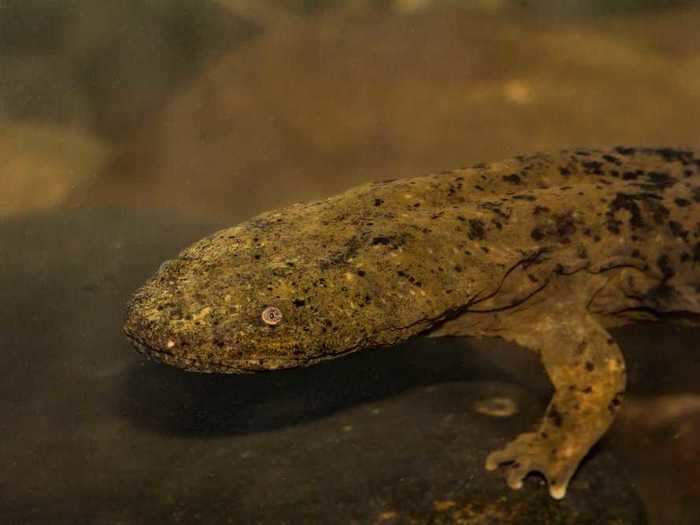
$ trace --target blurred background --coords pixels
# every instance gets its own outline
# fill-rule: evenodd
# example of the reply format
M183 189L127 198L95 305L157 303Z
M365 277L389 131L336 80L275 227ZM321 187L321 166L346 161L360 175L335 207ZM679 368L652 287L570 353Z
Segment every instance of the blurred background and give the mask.
M124 376L133 377L122 395L141 410L139 391L166 379L173 414L187 418L171 385L202 380L143 366L119 332L125 299L167 255L218 225L231 224L273 207L329 195L366 181L419 175L541 150L626 144L700 147L700 1L646 0L128 0L113 3L87 0L0 0L0 228L0 277L4 278L0 337L12 360L0 385L25 430L14 432L15 452L29 458L1 470L11 473L0 487L18 486L14 500L33 510L51 485L58 506L81 500L94 479L64 484L79 495L67 500L62 489L68 468L56 467L51 483L31 494L16 480L25 475L28 484L43 482L32 467L58 451L82 466L89 448L102 443L110 460L93 460L92 472L111 477L109 467L129 465L130 447L141 438L144 454L135 454L134 480L163 472L137 462L166 446L150 431L137 434L120 409L110 413L96 394ZM651 524L697 524L700 514L698 357L692 333L663 327L655 340L632 328L625 350L645 349L630 360L631 395L610 437L617 454L631 467ZM64 430L82 401L96 404L76 430ZM57 390L77 392L54 417L51 403ZM181 472L209 472L210 464L195 457ZM25 446L29 435L45 436L47 448ZM106 208L118 210L119 221L88 213ZM129 480L120 512L134 503ZM202 405L208 405L210 383L202 383ZM103 414L112 426L92 429ZM107 482L99 486L108 499L114 492ZM221 447L243 446L227 436ZM99 367L115 366L101 376L89 366ZM151 420L164 409L155 401ZM266 434L277 451L277 435ZM72 378L83 373L86 387ZM0 424L16 424L3 415Z
M700 2L664 0L131 0L116 2L27 0L0 0L0 217L59 206L156 208L191 216L237 221L271 207L330 194L364 181L418 175L537 150L620 144L692 146L700 143Z

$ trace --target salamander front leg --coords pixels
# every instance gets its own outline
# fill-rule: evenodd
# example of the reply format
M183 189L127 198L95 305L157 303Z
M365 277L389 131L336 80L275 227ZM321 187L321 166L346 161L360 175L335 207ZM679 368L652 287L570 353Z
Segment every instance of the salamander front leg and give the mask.
M564 497L570 480L582 459L609 427L622 400L625 386L625 367L619 348L604 328L589 314L562 308L555 313L533 316L530 324L518 324L521 333L501 333L500 335L538 352L556 390L544 417L536 431L522 434L504 448L489 455L485 467L491 471L503 465L508 485L518 490L529 472L535 471L545 475L551 496L560 499Z

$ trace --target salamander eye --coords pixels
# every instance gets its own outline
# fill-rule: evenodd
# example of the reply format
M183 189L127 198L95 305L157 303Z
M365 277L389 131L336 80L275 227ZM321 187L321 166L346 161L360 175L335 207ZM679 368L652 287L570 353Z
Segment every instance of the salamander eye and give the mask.
M262 311L261 318L264 323L268 325L276 325L282 321L283 316L281 310L278 308L273 306L269 306Z

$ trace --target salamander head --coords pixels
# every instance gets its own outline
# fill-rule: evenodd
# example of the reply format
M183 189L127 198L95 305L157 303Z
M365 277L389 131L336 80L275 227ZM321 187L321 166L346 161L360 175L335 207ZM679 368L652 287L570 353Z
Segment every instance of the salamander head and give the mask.
M163 264L157 274L131 299L124 331L137 348L151 358L185 369L204 372L239 373L304 366L368 347L393 344L422 330L420 304L404 285L394 285L386 275L386 251L392 248L382 243L374 243L356 227L337 222L331 227L314 206L306 205L264 215L236 227L223 230L192 245L173 260Z

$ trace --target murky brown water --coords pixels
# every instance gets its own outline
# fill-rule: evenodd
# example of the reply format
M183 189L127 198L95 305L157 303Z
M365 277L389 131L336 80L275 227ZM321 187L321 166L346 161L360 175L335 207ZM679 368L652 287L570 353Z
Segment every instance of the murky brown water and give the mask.
M506 1L456 2L404 1L334 3L323 8L243 1L149 3L135 0L109 5L78 0L66 4L38 1L0 3L0 280L4 294L0 314L0 344L6 363L0 376L0 420L6 440L0 463L0 522L17 523L263 522L514 523L510 511L537 508L544 523L592 523L591 507L611 523L690 524L700 523L700 362L696 330L669 325L635 327L619 332L630 370L629 396L621 416L582 474L581 497L558 508L531 498L541 488L533 481L526 496L512 494L480 469L481 455L496 441L535 422L547 397L547 384L535 363L522 375L519 351L469 341L460 346L415 343L390 357L372 355L276 378L202 378L142 362L119 333L125 298L166 258L200 235L273 207L330 194L364 181L417 175L539 150L624 144L700 147L700 7L680 1L665 9L636 9L635 3L532 2L523 10ZM518 400L518 416L504 420L478 419L472 403L503 394ZM492 521L480 521L475 494L490 502L505 497L502 509L485 505Z

